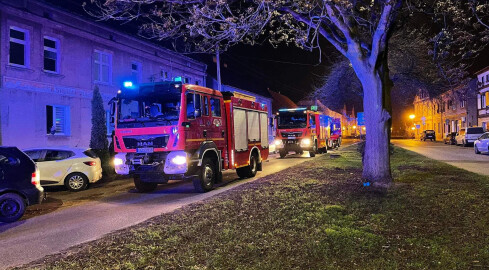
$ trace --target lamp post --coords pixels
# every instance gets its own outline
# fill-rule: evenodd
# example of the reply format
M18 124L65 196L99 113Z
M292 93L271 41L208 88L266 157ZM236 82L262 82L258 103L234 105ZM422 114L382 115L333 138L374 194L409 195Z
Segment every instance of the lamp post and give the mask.
M415 131L414 122L415 116L416 115L413 114L409 115L409 118L412 120L413 126L412 128L413 132L412 134L413 140L415 136L413 135L415 134L414 129Z

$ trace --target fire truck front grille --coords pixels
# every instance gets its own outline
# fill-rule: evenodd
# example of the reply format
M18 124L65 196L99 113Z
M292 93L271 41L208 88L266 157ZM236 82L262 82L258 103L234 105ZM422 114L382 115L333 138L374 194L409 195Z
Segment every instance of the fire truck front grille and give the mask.
M128 149L132 149L149 147L158 148L162 148L166 147L169 139L169 135L159 135L157 136L131 136L123 137L123 141L126 148Z
M283 132L281 133L282 137L300 137L302 136L302 132Z

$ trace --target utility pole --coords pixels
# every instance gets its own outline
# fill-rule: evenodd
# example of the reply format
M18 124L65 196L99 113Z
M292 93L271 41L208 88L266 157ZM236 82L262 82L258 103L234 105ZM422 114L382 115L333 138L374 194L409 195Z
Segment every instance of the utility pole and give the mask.
M220 46L216 45L216 57L217 73L218 91L222 92L222 84L221 80L220 65L220 56L219 47Z

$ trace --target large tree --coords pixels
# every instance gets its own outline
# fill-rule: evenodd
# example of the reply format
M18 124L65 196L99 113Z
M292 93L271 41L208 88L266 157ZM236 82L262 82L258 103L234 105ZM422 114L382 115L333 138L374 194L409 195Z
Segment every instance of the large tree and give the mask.
M87 10L93 15L105 20L137 20L141 23L140 34L146 37L160 39L172 38L183 43L185 50L194 50L208 52L215 50L225 50L230 46L239 42L252 44L263 39L268 39L272 44L291 43L308 50L321 49L321 40L327 40L342 55L348 60L362 87L366 127L368 133L363 166L363 177L372 182L374 187L385 188L391 184L389 149L389 138L391 111L390 94L392 83L389 76L388 57L388 42L397 27L402 27L402 22L397 18L404 5L409 14L416 7L405 1L399 0L280 0L273 1L264 0L91 0L97 9L87 6ZM437 1L425 1L431 5Z

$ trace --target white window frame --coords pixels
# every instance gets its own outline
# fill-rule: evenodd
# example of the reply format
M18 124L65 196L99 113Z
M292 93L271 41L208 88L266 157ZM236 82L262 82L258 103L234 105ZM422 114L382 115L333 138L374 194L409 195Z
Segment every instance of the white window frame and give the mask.
M134 82L137 84L142 82L142 63L138 61L132 61L131 64L131 78L135 78L136 81ZM136 72L133 68L133 65L135 65L137 66L137 70Z
M465 102L466 102L463 98L460 102L460 106L461 108L465 108Z
M29 30L21 28L15 26L11 26L10 25L8 34L9 40L8 59L9 65L13 66L20 67L28 68L30 65L30 39ZM22 65L14 63L10 63L10 43L12 42L24 45L24 65ZM20 32L24 32L25 40L21 40L14 38L10 37L10 30L15 30Z
M54 38L49 36L43 36L43 50L42 54L43 62L43 71L45 72L59 74L60 72L60 44L59 39ZM45 50L50 51L56 53L56 60L55 71L47 70L45 69L44 64L44 51L47 51ZM52 41L56 43L55 44L56 48L54 50L53 48L44 46L44 39L47 39Z
M99 79L95 79L95 75L94 78L94 82L97 83L109 85L113 84L112 83L112 55L111 53L99 50L94 50L94 55L95 53L99 54L99 60L93 59L93 63L98 65L100 66L98 75ZM109 71L108 78L108 82L102 81L101 80L103 76L102 75L102 66L108 66L108 73ZM102 63L102 55L107 55L108 57L108 63Z
M53 135L51 136L70 136L71 134L71 123L70 106L62 105L52 105L48 104L45 106L50 106L53 108L52 115L53 119L52 120L53 125L56 126L56 111L59 110L63 110L64 116L64 123L62 123L62 132L57 132Z

